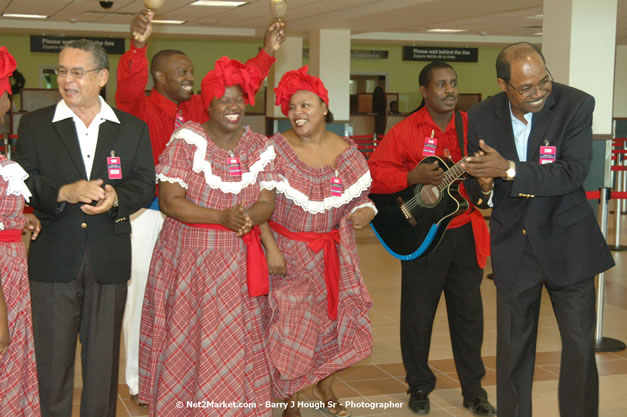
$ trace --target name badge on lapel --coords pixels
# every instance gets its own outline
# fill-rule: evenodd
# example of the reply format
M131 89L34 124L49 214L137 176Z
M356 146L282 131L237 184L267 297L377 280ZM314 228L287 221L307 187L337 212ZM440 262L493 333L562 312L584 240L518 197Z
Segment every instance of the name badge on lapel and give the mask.
M335 174L336 175L331 178L331 195L334 196L342 196L343 192L343 188L342 181L338 174L338 170L335 170Z
M111 151L111 156L107 158L108 176L110 180L117 179L122 179L121 161L120 157L116 157L114 151Z
M242 176L242 172L239 158L235 156L232 152L233 151L229 151L229 155L227 159L227 164L229 171L230 175L234 177L240 177Z
M548 146L544 145L546 146L540 146L540 158L539 160L540 164L544 165L545 164L549 164L555 162L556 158L556 146Z
M431 135L431 137L427 138L425 138L423 150L423 156L431 156L435 155L438 141L438 139L434 137L434 130L432 130Z

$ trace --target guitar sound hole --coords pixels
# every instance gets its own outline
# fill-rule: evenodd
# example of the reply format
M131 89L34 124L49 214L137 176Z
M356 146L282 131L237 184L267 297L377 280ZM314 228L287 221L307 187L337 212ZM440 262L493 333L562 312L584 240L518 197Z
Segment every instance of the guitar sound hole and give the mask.
M432 185L423 185L418 187L417 188L416 193L418 196L418 200L421 206L426 207L432 207L436 205L440 200L441 194L437 187Z

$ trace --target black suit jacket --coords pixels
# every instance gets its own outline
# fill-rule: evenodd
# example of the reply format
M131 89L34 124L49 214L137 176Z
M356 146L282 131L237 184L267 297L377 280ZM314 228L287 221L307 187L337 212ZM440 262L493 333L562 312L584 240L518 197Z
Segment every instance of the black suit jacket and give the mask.
M517 276L526 240L530 243L534 253L549 279L557 285L564 286L589 278L613 266L614 262L590 205L586 199L583 183L588 173L592 156L592 115L594 108L594 98L580 90L554 82L553 89L542 111L533 114L531 132L529 137L526 162L519 161L515 145L507 96L501 93L473 107L469 112L468 148L471 155L479 149L478 140L483 139L506 159L516 161L516 175L514 181L494 180L493 208L490 224L492 259L495 285L503 290L510 289ZM486 198L481 193L476 179L469 177L465 183L471 199L479 207L487 208ZM557 157L553 164L539 165L539 148L546 144L556 147Z
M32 194L30 202L43 225L39 238L31 243L28 256L30 280L50 282L67 282L75 279L85 250L89 248L90 262L99 283L119 283L130 279L130 263L131 259L129 215L146 205L153 198L155 191L155 173L147 125L142 121L126 113L113 109L121 124L106 121L100 125L98 139L91 176L93 180L100 178L114 187L118 195L119 207L99 215L86 215L80 209L81 204L57 203L58 189L63 185L87 178L73 118L52 123L55 106L50 106L25 115L20 121L15 159L30 175L26 182ZM109 179L106 159L112 151L121 159L122 179Z

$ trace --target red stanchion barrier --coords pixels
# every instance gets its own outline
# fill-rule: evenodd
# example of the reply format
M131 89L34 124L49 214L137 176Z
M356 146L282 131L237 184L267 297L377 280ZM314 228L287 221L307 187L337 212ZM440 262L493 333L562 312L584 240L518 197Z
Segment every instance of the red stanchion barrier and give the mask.
M611 171L627 171L627 166L617 165L615 166L610 167Z
M611 191L608 196L608 200L615 199L627 199L627 192L619 192ZM586 191L586 198L589 200L596 200L601 198L601 194L600 191Z

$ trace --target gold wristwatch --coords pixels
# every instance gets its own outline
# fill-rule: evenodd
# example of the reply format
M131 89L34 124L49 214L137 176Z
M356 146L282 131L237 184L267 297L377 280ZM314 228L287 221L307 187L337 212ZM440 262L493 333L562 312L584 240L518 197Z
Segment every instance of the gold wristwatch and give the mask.
M510 160L508 161L509 165L509 168L505 171L505 175L503 178L504 180L509 181L513 180L516 175L516 171L515 162Z

